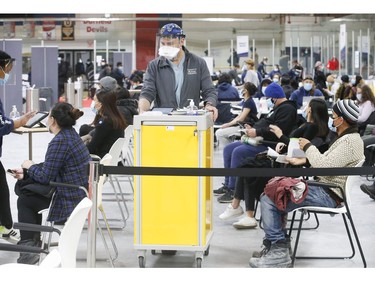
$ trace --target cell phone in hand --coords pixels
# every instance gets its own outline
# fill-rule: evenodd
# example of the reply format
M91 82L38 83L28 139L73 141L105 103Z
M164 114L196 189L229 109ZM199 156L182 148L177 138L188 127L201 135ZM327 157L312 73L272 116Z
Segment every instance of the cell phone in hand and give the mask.
M9 169L8 168L7 173L13 176L16 176L16 172L13 170Z

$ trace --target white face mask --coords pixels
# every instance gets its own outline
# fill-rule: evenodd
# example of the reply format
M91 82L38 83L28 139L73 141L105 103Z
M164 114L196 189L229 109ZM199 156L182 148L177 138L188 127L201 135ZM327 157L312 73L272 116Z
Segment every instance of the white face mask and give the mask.
M159 49L158 53L160 56L164 56L166 58L170 60L174 59L178 54L178 53L180 50L180 48L168 46L161 46Z

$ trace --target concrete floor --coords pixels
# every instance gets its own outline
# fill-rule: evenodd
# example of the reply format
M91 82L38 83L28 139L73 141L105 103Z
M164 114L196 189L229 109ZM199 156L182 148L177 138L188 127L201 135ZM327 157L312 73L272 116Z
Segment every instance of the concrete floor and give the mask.
M203 258L202 267L207 268L225 269L240 268L249 268L248 261L253 251L260 249L263 234L263 230L258 227L250 230L238 230L232 227L233 221L221 221L218 217L224 210L228 204L219 204L214 196L213 205L214 234L211 241L209 255ZM302 231L299 254L322 254L334 252L346 254L350 251L341 217L333 217L325 215L320 217L320 227L316 230ZM371 199L358 188L360 184L366 182L365 177L359 177L357 186L352 189L352 212L369 268L375 268L375 226L373 216L375 201ZM128 195L128 206L131 213L124 229L112 231L120 254L115 262L115 267L120 269L138 268L137 252L133 246L133 199ZM2 162L6 169L17 167L28 157L28 139L26 135L10 134L4 138ZM182 268L186 269L196 267L195 253L188 251L179 251L173 256L159 254L153 255L147 250L146 257L146 268ZM362 264L358 251L353 259L345 260L296 260L295 268L313 269L352 268L361 268ZM48 133L38 133L33 135L33 161L38 162L43 161L44 154L52 135ZM109 268L110 264L107 259L101 238L98 233L97 240L97 255L96 268ZM87 247L87 230L84 229L78 251L78 267L82 268L87 267L86 257ZM7 175L11 196L12 209L14 220L17 221L16 196L13 191L15 180ZM108 218L119 218L118 209L114 202L105 202L104 206ZM18 256L16 253L0 252L0 264L15 262ZM222 149L220 146L214 150L214 167L223 167ZM89 108L84 108L85 115L78 121L77 129L81 124L91 122L93 115ZM222 177L214 177L213 189L220 187L223 181ZM118 222L112 222L111 226L120 226ZM306 225L313 224L315 220L309 220ZM364 270L354 270L360 275ZM109 188L109 183L105 183L105 188ZM129 191L130 186L123 186Z

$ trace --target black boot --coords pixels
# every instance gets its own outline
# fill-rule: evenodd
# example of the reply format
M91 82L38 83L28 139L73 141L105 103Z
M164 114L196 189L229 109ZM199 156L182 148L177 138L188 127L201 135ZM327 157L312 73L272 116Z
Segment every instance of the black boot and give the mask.
M34 264L38 263L40 255L41 254L33 253L20 253L20 257L17 259L17 263L28 264ZM37 241L32 239L29 239L25 240L20 240L17 245L31 246L34 247L40 247L41 245L40 241Z
M364 184L360 185L360 187L362 191L370 196L370 198L375 200L375 188L374 184L370 185L369 185Z

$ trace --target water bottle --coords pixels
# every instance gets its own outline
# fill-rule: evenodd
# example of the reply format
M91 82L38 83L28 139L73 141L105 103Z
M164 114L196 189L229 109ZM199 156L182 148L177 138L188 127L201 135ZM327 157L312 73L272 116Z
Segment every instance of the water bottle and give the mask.
M247 135L243 135L241 138L241 142L247 144L254 146L258 146L263 139L263 138L258 136L254 138L248 137Z
M10 113L9 117L14 120L15 119L17 119L21 116L20 115L17 109L16 105L13 105L12 107L12 111Z

